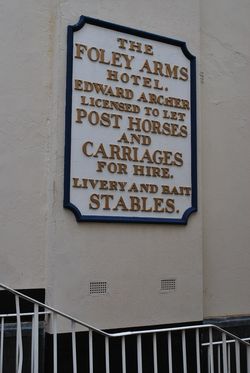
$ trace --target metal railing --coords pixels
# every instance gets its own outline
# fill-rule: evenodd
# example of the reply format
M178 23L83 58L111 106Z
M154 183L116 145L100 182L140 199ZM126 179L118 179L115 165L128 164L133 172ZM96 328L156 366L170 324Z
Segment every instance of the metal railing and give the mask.
M202 348L205 348L207 351L207 362L208 366L207 370L209 373L216 372L220 373L224 371L228 373L239 372L250 372L250 348L247 346L246 353L246 362L244 365L244 360L241 356L242 347L239 341L235 339L225 339L214 341L212 340L212 336L209 336L209 342L202 343ZM250 338L242 338L241 341L250 342Z
M250 343L214 325L197 325L181 327L131 331L115 333L108 333L70 316L52 307L39 302L0 283L0 289L5 290L13 294L15 301L15 314L0 314L1 329L0 342L0 373L27 373L57 372L78 373L82 372L97 373L159 373L163 372L172 373L250 373ZM50 340L44 340L51 345L45 354L43 367L41 365L40 340L39 336L41 325L41 321L46 325L50 324L51 329ZM14 317L15 332L15 349L11 356L12 362L12 371L9 367L7 348L7 326ZM62 343L58 329L58 318L62 318L68 324L67 340ZM30 345L24 347L23 323L26 319L30 324ZM32 305L32 312L22 312L22 301Z

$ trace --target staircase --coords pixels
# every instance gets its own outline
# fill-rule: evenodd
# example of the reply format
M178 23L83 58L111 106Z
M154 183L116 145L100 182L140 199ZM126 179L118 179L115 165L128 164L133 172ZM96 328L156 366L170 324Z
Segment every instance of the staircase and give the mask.
M0 373L51 373L149 373L250 373L250 345L247 339L242 339L215 325L197 325L181 327L131 331L129 332L109 333L74 318L54 308L37 301L10 288L4 284L0 284L0 289L11 293L15 302L15 314L0 314ZM32 312L22 312L23 304L28 302L32 307ZM58 325L62 322L68 332L63 334L59 333Z

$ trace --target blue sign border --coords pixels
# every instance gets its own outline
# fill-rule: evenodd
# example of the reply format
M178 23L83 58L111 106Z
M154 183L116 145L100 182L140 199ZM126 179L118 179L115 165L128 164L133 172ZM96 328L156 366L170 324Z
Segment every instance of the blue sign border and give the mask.
M73 212L78 222L88 221L91 222L99 222L152 223L187 224L188 218L192 213L197 211L197 146L196 123L197 118L196 113L196 57L189 52L185 42L162 36L134 29L81 15L77 24L68 26L67 43L67 67L66 90L65 126L65 151L64 174L64 201L63 206ZM191 100L191 181L192 192L191 207L184 212L183 216L179 219L159 218L127 217L82 215L80 211L75 205L70 202L70 175L71 153L71 125L72 103L72 82L73 60L73 33L81 29L86 24L90 24L116 31L122 32L128 34L173 45L180 47L183 53L190 61L190 66L191 90L190 94Z

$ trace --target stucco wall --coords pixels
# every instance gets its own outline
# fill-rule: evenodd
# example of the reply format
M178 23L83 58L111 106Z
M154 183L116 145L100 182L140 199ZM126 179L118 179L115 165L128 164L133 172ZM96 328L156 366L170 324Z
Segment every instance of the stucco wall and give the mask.
M0 96L1 129L0 144L1 181L0 186L1 205L0 214L1 258L1 281L18 288L44 287L44 262L46 247L46 236L47 226L46 219L48 207L47 202L47 165L50 158L48 146L48 129L50 125L49 110L49 100L51 80L50 56L51 52L50 40L51 12L49 1L38 2L25 0L23 1L5 2L1 4L0 19L1 38L0 42L1 58L0 81L1 81Z
M250 157L250 108L249 104L250 92L250 48L248 40L250 33L249 17L250 11L250 6L249 2L242 0L238 2L220 0L207 2L202 0L201 25L201 68L204 73L204 84L202 84L202 155L203 196L204 232L204 309L205 316L212 316L242 314L249 314L250 310L249 296L250 230L250 201L249 197Z
M136 224L76 223L73 213L62 209L63 182L65 78L66 66L66 26L77 22L81 14L187 41L187 45L191 52L199 57L199 2L193 0L184 4L181 0L174 3L138 1L116 2L91 1L83 5L81 1L59 2L57 11L57 21L58 35L54 76L57 111L53 120L55 131L53 139L53 158L57 160L49 176L55 181L54 208L50 210L53 229L50 233L48 265L48 301L63 308L67 312L96 325L108 328L156 324L202 319L202 247L201 212L192 215L187 226L148 225ZM89 281L107 281L110 293L106 296L89 296ZM177 281L176 293L160 294L160 279L175 277Z
M103 328L111 328L199 320L206 317L249 313L250 306L248 293L249 273L250 204L248 196L250 168L249 164L250 70L249 28L248 17L250 11L248 2L191 0L163 1L129 0L125 2L112 0L70 1L25 1L4 2L0 11L1 47L1 98L0 102L1 114L1 177L0 192L1 281L16 288L46 287L47 302L83 320ZM198 159L199 211L191 216L187 226L127 224L77 223L72 212L63 209L64 141L64 124L66 61L66 25L77 23L80 14L186 41L190 52L197 56L198 144ZM109 294L105 296L89 296L89 281L108 281ZM161 279L173 277L177 280L176 292L165 294L159 292ZM202 77L200 85L199 73L201 69Z

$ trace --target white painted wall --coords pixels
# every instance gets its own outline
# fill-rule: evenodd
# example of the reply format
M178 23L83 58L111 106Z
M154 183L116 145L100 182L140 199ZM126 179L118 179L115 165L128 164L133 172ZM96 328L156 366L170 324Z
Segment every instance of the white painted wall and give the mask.
M47 171L50 158L48 143L48 129L51 124L49 116L49 100L51 81L51 47L50 43L51 23L50 1L35 2L31 0L3 2L0 7L0 28L1 32L0 45L1 54L0 85L0 116L1 120L0 153L0 168L1 172L0 195L1 200L0 219L1 254L1 281L19 288L44 287L44 262L46 246L47 207Z
M49 289L47 300L51 303L78 317L101 327L110 328L169 323L202 319L202 220L200 211L191 217L187 226L151 225L76 223L73 213L62 209L63 182L65 81L66 63L66 26L77 22L81 14L187 41L187 45L191 52L199 57L199 1L189 0L184 6L182 1L171 3L160 1L155 2L135 1L118 2L114 1L105 2L94 0L83 5L81 1L59 2L57 12L57 20L58 38L56 44L54 76L54 96L56 109L52 113L55 131L53 135L53 157L56 161L49 177L54 180L57 192L53 197L54 208L50 210L51 226L49 245L47 289ZM107 281L109 285L109 296L89 296L89 281ZM160 280L169 277L177 277L177 291L169 294L160 294Z
M250 12L250 4L247 0L233 1L208 1L202 1L201 21L201 68L204 73L204 83L202 87L202 128L203 132L202 145L203 152L202 173L203 178L204 232L204 309L205 316L249 314L250 306L249 290L250 270L250 202L249 193L250 171L250 107L249 103L250 93L250 45L248 41L250 30L249 18Z
M1 208L0 213L1 281L16 288L46 287L48 302L77 317L102 328L122 327L199 320L205 317L249 313L250 305L248 289L249 277L250 200L248 194L250 178L249 154L250 130L249 124L250 70L249 28L248 17L250 9L246 0L236 2L194 0L180 1L147 0L109 1L94 0L50 1L18 0L2 4L0 15L1 47L0 94L1 126L0 149L1 181L0 186ZM186 41L189 49L198 58L198 70L204 71L204 83L200 86L198 78L198 144L199 212L192 215L187 226L150 225L132 224L77 223L72 212L63 209L64 116L66 64L66 25L76 23L82 14ZM106 280L109 285L109 296L89 296L89 281ZM159 291L160 279L174 276L177 280L177 292L162 295ZM203 299L203 275L205 295Z

